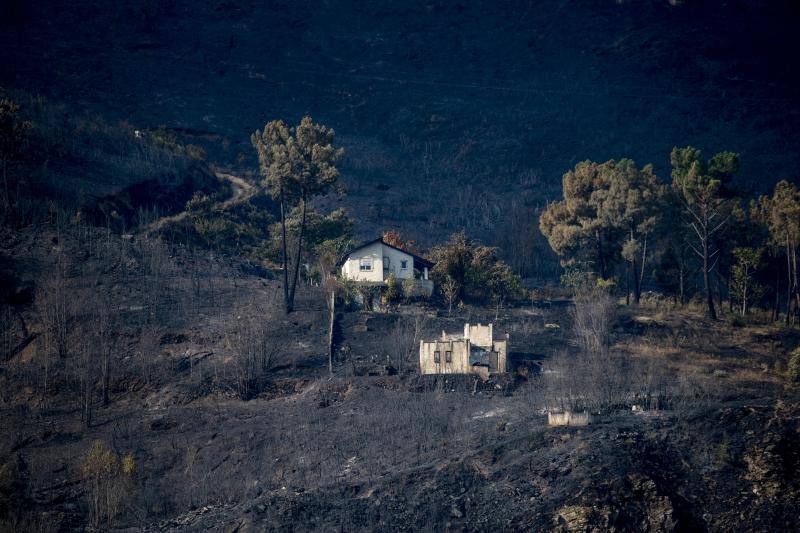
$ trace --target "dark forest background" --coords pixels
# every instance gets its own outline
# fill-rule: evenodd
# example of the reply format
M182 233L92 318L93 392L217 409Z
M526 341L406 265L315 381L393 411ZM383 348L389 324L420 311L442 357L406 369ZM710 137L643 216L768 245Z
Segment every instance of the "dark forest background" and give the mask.
M306 113L334 129L347 154L339 166L349 195L328 202L344 206L359 223L353 231L365 239L392 227L427 247L460 228L500 250L524 278L557 276L557 262L537 229L538 212L561 194L561 175L580 161L631 158L640 164L653 163L656 173L668 182L671 147L693 145L710 154L727 149L742 155L736 185L745 192L768 193L778 180L797 178L800 138L797 85L797 34L794 28L799 8L792 2L545 1L541 2L186 2L174 0L102 5L92 2L5 2L0 42L6 53L0 69L0 84L38 94L145 130L164 126L186 142L204 147L212 161L248 170L257 166L248 135L269 119L280 117L294 124Z

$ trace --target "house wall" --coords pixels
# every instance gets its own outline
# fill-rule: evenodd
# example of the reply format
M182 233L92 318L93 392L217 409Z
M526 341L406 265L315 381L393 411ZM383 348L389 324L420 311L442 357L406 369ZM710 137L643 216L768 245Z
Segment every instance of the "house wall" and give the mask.
M384 245L380 242L376 242L356 251L350 255L341 268L342 275L347 278L359 281L383 282L391 271L398 280L413 278L413 256ZM362 259L368 259L372 261L372 271L361 271L360 266ZM383 266L384 258L388 258L389 268L384 271ZM402 261L406 261L406 268L402 269Z
M466 323L464 327L464 338L469 339L473 345L489 349L492 347L493 337L493 324L484 325L478 324L472 324Z
M420 341L420 370L421 374L463 374L471 372L471 367L469 363L470 345L468 340L461 339L455 340ZM452 361L449 363L446 362L446 351L452 351ZM440 353L440 363L435 362L434 352L438 350Z
M508 343L507 340L495 340L492 344L492 350L498 353L498 362L496 372L503 373L507 371L507 347Z

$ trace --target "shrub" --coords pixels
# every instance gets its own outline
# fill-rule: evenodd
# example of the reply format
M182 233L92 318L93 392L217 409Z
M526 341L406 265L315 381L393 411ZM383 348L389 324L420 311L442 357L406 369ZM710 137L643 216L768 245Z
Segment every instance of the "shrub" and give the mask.
M242 400L250 400L262 392L267 383L273 365L280 353L281 341L277 335L277 329L275 325L275 307L270 308L249 316L242 313L233 324L232 328L226 336L227 343L233 353L232 363L233 375L233 385L238 397Z
M395 303L400 299L402 287L396 278L394 273L390 273L387 278L386 283L386 288L383 294L382 298L384 305Z
M787 372L789 379L793 384L800 385L800 348L796 348L792 353L789 360Z
M468 238L464 231L452 235L448 242L437 246L431 250L430 255L435 264L431 274L433 280L440 286L448 279L454 280L458 288L455 297L464 297L483 302L491 302L500 307L503 303L523 296L521 281L508 265L497 257L497 248L485 246Z
M402 290L403 298L405 302L409 302L413 300L414 296L414 289L415 285L414 283L414 279L410 278L407 278L402 281Z
M104 519L110 528L117 513L122 501L130 492L129 481L135 470L135 462L132 455L128 454L120 461L119 455L106 447L101 441L95 441L84 458L81 467L81 474L84 481L88 484L87 491L89 501L92 524L97 528Z

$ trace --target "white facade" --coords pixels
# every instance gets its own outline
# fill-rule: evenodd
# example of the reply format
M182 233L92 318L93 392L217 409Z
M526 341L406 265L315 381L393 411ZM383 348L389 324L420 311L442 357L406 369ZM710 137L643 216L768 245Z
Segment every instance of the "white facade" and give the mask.
M441 339L428 341L420 340L420 374L458 374L475 373L486 377L491 373L503 373L507 371L508 339L493 339L493 324L472 324L466 323L464 327L464 335L448 335L443 330Z
M392 272L397 280L414 279L414 257L410 254L390 246L380 241L376 241L353 251L342 265L341 272L343 277L359 281L378 282L384 282ZM426 266L421 274L422 278L427 280L428 270Z

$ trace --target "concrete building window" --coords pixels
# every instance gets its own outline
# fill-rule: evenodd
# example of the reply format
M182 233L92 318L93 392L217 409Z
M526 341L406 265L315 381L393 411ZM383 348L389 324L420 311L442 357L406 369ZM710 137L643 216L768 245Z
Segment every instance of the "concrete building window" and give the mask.
M406 270L408 267L408 261L406 260L401 260L401 268L402 270Z
M435 352L434 350L434 361L435 363L439 363L441 362L440 351L436 350Z
M369 258L362 258L360 261L360 271L371 271L372 269L372 260Z
M447 363L451 363L452 361L452 351L449 351L449 350L445 352L445 360Z

